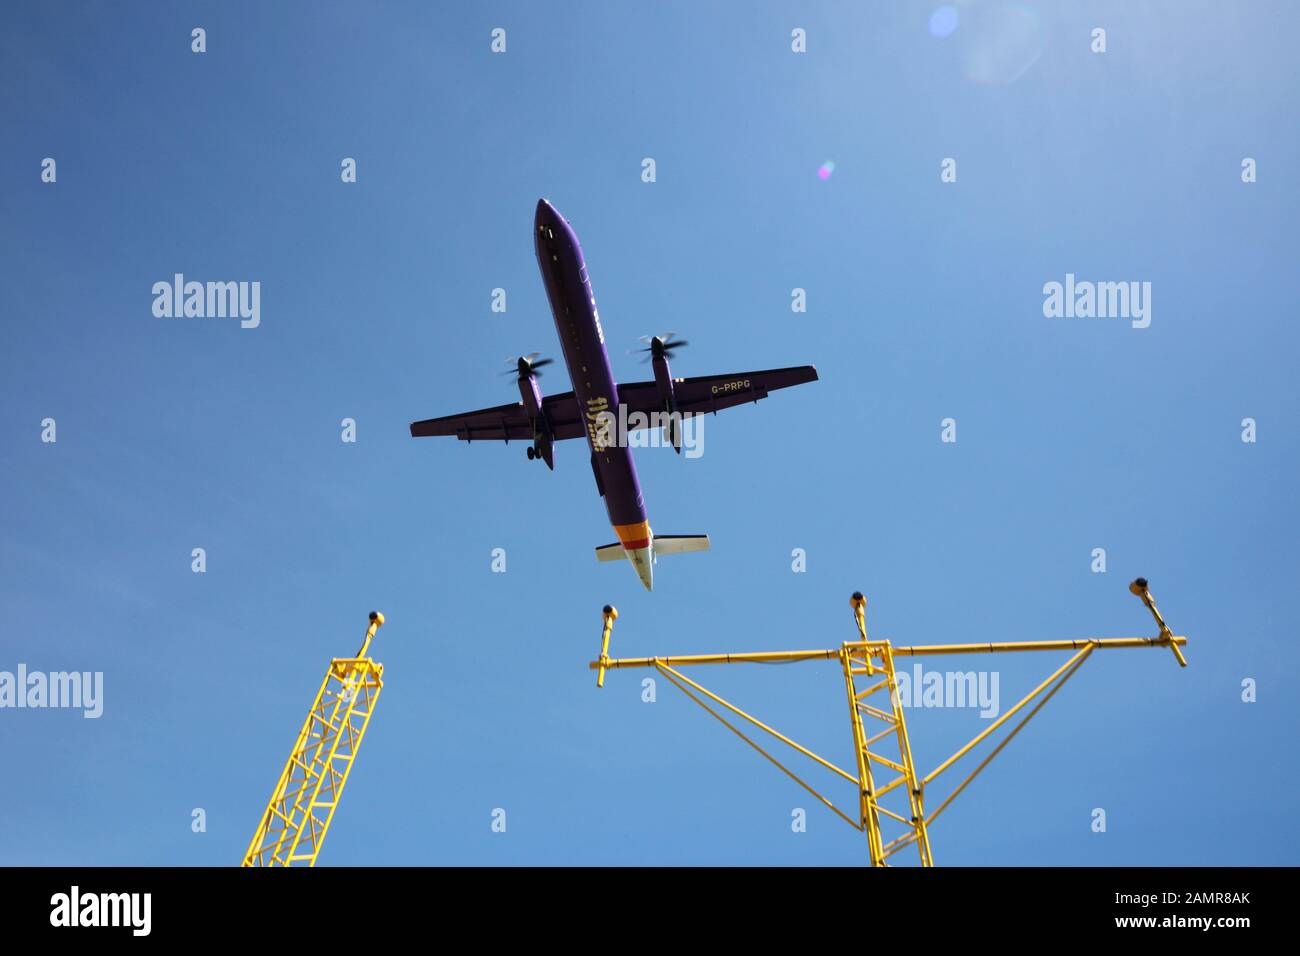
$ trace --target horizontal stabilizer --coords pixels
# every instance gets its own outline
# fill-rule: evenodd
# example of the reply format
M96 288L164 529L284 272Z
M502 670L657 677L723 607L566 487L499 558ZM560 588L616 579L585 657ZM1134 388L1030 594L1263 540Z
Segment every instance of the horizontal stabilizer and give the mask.
M693 552L707 551L711 547L708 535L653 535L652 548L655 556ZM625 559L627 555L622 543L617 542L596 548L597 561L605 562Z
M623 560L626 556L623 546L619 541L611 544L606 545L596 548L596 554L598 561L605 562L619 560Z
M708 535L701 535L655 535L653 539L653 549L656 556L663 555L693 552L706 551L711 547Z

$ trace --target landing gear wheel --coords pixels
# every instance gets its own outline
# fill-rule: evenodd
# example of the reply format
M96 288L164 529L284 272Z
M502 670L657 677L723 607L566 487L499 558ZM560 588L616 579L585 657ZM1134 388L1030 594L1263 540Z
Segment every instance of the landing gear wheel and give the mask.
M528 460L533 460L537 457L535 449L531 445L527 449L527 456Z

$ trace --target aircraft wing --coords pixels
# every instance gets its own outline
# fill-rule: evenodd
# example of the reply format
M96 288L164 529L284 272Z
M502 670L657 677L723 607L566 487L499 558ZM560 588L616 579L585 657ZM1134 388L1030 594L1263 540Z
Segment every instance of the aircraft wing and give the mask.
M723 409L760 400L772 391L818 380L815 366L805 366L678 379L672 383L678 412L687 413L716 412ZM656 383L648 382L618 384L619 402L627 406L628 414L638 410L648 415L661 410Z
M412 437L453 436L465 441L484 440L518 440L531 442L534 438L532 423L522 401L490 408L411 423L410 430ZM573 392L567 392L544 397L543 409L551 426L553 438L557 440L581 437L587 433Z
M714 412L765 398L771 391L817 380L817 372L813 365L787 368L678 379L674 380L674 393L678 410L684 413ZM409 426L412 437L453 436L463 440L533 440L532 424L522 401L485 409L415 422ZM587 428L572 391L544 397L543 406L555 440L583 437ZM661 410L655 381L618 384L619 401L627 406L628 414L639 410L647 415Z

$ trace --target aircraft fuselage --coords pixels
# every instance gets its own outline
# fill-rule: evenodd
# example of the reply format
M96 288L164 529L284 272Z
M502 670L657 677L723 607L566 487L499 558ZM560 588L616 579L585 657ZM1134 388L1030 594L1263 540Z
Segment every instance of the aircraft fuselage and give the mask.
M585 416L594 477L606 506L609 520L628 557L647 589L652 587L653 542L631 450L601 436L597 429L601 412L617 414L619 399L605 344L596 302L577 236L557 210L543 198L537 205L534 230L535 250L576 400Z

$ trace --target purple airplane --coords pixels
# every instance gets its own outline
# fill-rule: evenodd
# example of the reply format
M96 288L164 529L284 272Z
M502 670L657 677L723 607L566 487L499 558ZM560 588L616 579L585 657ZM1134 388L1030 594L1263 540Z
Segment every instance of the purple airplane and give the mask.
M522 401L481 410L411 423L411 436L455 436L462 440L528 440L527 459L544 461L553 470L553 442L586 436L596 483L619 541L595 549L600 562L628 558L647 590L652 590L654 561L658 555L708 550L708 535L654 535L650 529L631 451L626 442L613 440L609 427L615 420L642 421L663 427L676 452L681 453L681 416L711 412L765 398L770 391L817 380L815 367L807 366L673 380L667 362L673 350L687 344L668 335L647 340L655 380L621 385L615 383L592 288L577 236L563 216L544 198L536 207L534 234L535 250L574 391L543 397L537 382L538 369L552 361L531 355L512 360Z

